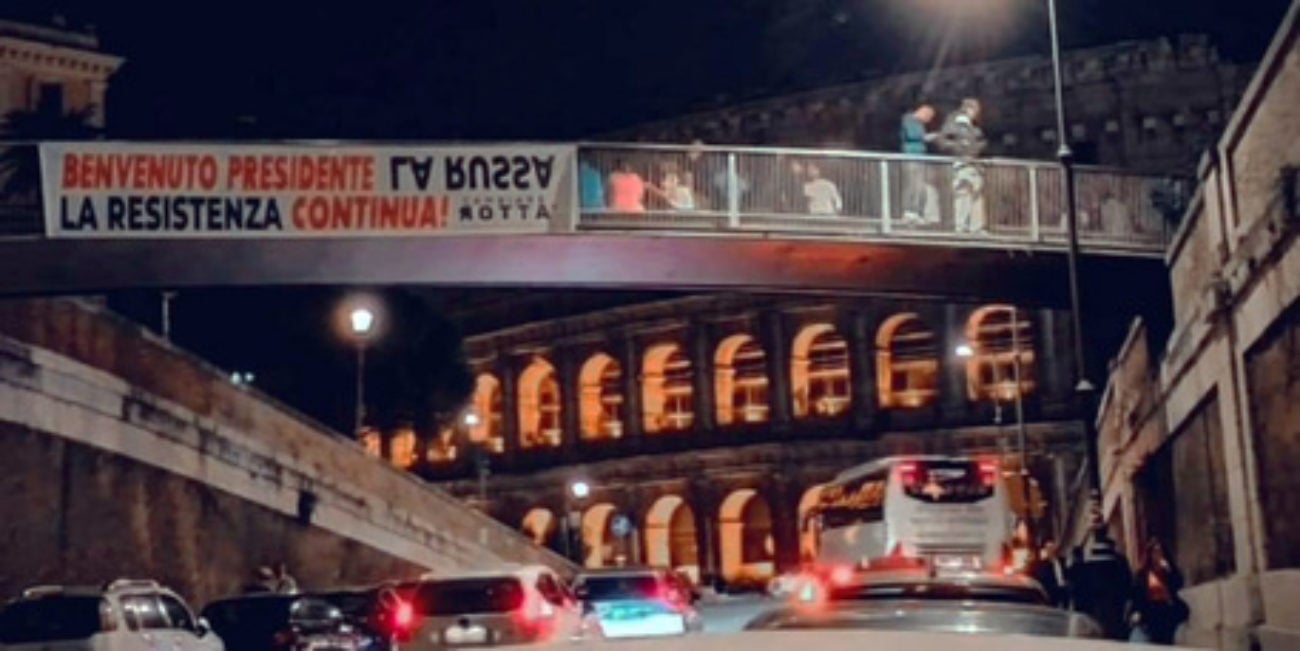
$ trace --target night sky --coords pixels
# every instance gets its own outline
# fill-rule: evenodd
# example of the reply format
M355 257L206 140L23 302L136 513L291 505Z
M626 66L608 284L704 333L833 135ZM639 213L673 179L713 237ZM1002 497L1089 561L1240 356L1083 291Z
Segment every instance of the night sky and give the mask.
M392 0L364 3L257 0L4 0L0 12L41 18L61 10L72 24L95 24L106 48L128 58L109 95L110 122L116 134L134 137L313 137L477 139L561 139L587 136L691 110L881 73L1047 50L1044 0L536 0ZM1065 47L1095 44L1125 38L1205 31L1234 59L1256 58L1269 39L1288 0L1058 0Z
M58 11L73 25L94 24L105 48L129 60L112 83L108 106L111 137L131 138L571 139L710 107L887 73L1047 50L1044 0L659 0L641 3L613 0L400 0L358 3L257 0L2 0L0 14L45 23ZM353 351L328 325L342 288L185 291L175 302L175 340L226 369L255 372L257 386L341 430L351 423ZM469 387L458 348L461 332L538 317L543 303L579 311L647 297L584 295L525 304L519 294L432 293L389 288L377 292L389 307L391 331L375 345L369 378L372 408L384 422L408 419L425 426ZM1059 0L1065 47L1188 32L1209 33L1228 59L1252 61L1265 49L1289 0ZM130 292L111 297L113 307L147 324L158 325L158 292Z

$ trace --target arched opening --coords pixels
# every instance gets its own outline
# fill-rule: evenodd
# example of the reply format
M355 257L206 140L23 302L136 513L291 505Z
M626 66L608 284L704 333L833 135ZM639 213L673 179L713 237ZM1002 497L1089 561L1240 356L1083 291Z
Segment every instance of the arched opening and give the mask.
M583 566L594 569L616 565L617 547L612 529L615 506L609 503L599 503L588 508L583 514L581 520L581 538L583 545Z
M696 522L693 509L680 496L668 495L658 499L647 513L645 527L646 561L649 566L677 569L698 583L699 577L698 549L696 535Z
M720 547L721 573L724 580L732 584L763 583L774 575L775 542L773 537L771 510L766 500L752 489L741 489L731 493L723 502L720 511Z
M396 467L404 469L412 468L416 459L416 451L417 441L414 429L408 426L400 428L393 433L389 442L389 454L390 462Z
M426 445L426 460L433 465L448 465L456 461L459 452L455 435L455 429L451 427L443 427Z
M727 338L719 345L715 358L715 386L718 424L723 426L739 423L763 423L769 420L768 380L765 351L750 335L738 334Z
M622 369L617 361L605 353L596 353L584 363L579 376L581 434L584 440L619 439L622 435Z
M1008 305L989 305L976 310L967 322L966 337L973 353L966 363L969 399L973 400L1014 401L1018 391L1022 396L1031 393L1036 387L1035 359L1032 324L1028 313ZM1019 364L1020 381L1017 387L1016 365Z
M881 408L915 408L924 406L934 401L938 393L939 359L935 333L926 327L917 314L908 313L892 316L882 324L876 336L877 380L878 400Z
M537 545L554 548L555 536L558 530L558 522L553 512L549 509L538 507L530 510L525 516L521 524L521 531Z
M791 375L794 412L796 417L833 417L845 414L851 403L849 355L847 343L830 324L821 323L805 326L795 338L792 348L792 362Z
M645 353L644 374L642 379L644 428L647 433L656 433L688 430L693 425L694 411L692 372L689 360L677 344L668 343L653 346Z
M800 534L800 555L801 563L808 564L815 560L818 549L818 538L816 528L810 517L814 508L820 501L824 486L820 484L812 487L805 491L798 505L798 519Z
M562 441L561 418L561 395L555 369L548 361L537 357L521 374L519 384L519 403L520 445L522 449L559 447Z
M470 442L484 446L490 453L501 454L505 451L503 394L500 381L494 375L483 373L476 378L473 405L475 413L478 417L478 424L469 428L468 433Z

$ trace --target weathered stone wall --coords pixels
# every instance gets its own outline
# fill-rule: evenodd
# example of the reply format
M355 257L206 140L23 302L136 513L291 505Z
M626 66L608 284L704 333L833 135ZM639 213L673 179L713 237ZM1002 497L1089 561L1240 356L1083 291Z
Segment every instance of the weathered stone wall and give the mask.
M508 561L545 563L566 569L567 563L437 489L364 455L358 446L251 391L231 384L225 375L96 307L64 299L0 302L0 423L8 453L0 464L5 490L0 497L0 531L4 532L0 588L7 591L38 581L85 582L134 573L167 579L193 599L204 600L235 588L259 564L284 560L306 583L320 587L408 575L424 568L443 572L487 567Z

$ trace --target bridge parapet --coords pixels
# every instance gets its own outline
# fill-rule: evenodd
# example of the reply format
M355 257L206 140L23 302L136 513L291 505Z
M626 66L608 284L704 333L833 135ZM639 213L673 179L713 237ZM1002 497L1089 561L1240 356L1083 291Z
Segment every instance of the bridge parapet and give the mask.
M855 151L692 145L611 144L576 144L577 156L561 157L554 172L558 183L576 186L560 188L559 213L551 215L550 233L641 232L662 236L696 237L704 235L754 238L838 240L980 248L1064 249L1065 227L1059 167L1051 162L1000 159L958 160L949 158ZM1082 250L1093 254L1162 256L1193 187L1186 179L1083 166L1076 177ZM36 144L13 144L5 153L4 192L0 194L0 239L45 237ZM200 143L192 147L301 154L306 149L332 154L354 148L364 153L418 150L422 144L310 143L247 145ZM492 232L506 238L519 233L519 229L503 228ZM332 237L339 233L297 233L297 237ZM551 151L575 151L575 145L546 146ZM484 147L507 155L514 145ZM449 151L459 148L430 145L430 150ZM539 149L534 145L518 145L519 151Z

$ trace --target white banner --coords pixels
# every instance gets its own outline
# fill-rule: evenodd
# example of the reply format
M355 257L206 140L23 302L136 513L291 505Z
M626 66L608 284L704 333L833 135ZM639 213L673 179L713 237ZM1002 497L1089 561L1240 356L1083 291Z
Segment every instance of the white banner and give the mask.
M577 209L575 193L576 148L571 146L529 145L444 146L308 146L103 143L54 143L41 145L42 180L47 236L54 238L252 238L422 235L465 232L538 232L568 228Z

